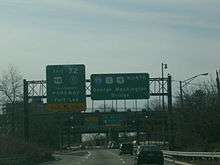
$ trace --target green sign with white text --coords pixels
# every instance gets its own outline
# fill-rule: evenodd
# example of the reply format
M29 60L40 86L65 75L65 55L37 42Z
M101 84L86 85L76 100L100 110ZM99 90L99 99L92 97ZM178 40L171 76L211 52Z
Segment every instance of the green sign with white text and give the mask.
M82 111L86 109L86 91L85 86L86 82L85 77L85 66L83 65L48 65L46 69L47 91L47 98L48 108L49 110L70 111Z
M124 73L120 74L95 74L91 75L91 96L92 100L117 100L136 99L149 99L150 95L149 88L149 74L147 73Z
M104 125L108 127L113 127L111 126L115 127L124 126L124 125L126 121L126 116L124 114L120 114L114 113L116 114L112 113L108 113L110 114L103 115L103 120L102 118L103 122L103 126Z

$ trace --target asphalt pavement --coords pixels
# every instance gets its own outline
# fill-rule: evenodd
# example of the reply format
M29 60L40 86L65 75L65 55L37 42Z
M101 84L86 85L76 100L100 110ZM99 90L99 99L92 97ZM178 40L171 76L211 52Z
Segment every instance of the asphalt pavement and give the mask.
M134 165L134 156L128 155L119 155L117 150L98 149L94 149L92 150L78 151L70 153L58 154L55 155L56 159L57 160L41 164L42 165ZM165 162L165 165L174 165L174 164L167 162Z

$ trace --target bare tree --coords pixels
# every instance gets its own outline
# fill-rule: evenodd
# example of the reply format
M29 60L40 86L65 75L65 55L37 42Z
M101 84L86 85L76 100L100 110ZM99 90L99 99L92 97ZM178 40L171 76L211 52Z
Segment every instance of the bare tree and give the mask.
M22 77L20 73L17 69L17 68L13 66L9 66L7 70L3 72L2 73L0 76L0 102L3 104L9 103L13 104L22 99Z
M8 103L10 108L8 113L8 111L5 112L10 114L10 118L5 120L9 120L11 124L11 125L8 130L7 128L9 134L11 131L14 136L16 128L15 111L15 103L21 100L22 100L22 77L21 75L15 67L11 65L12 66L9 66L7 70L3 72L2 73L0 76L0 103L3 105L7 105Z

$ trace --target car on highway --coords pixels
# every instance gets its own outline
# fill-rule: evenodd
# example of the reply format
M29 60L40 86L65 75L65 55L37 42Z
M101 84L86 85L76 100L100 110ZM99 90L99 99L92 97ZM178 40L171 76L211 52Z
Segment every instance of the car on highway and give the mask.
M133 144L131 143L122 143L121 145L120 143L119 154L120 155L125 154L129 154L133 155Z
M164 159L163 152L161 151L159 146L155 145L145 145L143 146L139 146L137 150L136 157L135 165L149 164L164 165Z
M119 149L119 143L118 143L114 141L110 141L108 144L108 149Z
M112 149L119 149L119 144L117 143L112 143L111 148Z

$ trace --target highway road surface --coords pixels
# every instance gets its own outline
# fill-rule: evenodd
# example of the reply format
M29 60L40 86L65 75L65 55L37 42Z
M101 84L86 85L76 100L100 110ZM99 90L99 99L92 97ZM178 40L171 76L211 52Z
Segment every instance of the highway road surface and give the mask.
M92 150L76 151L76 152L61 154L57 154L56 156L56 160L54 161L49 162L41 164L42 165L134 165L134 156L128 155L119 155L117 150L98 149L94 149ZM165 165L174 165L174 164L167 162L165 162Z

